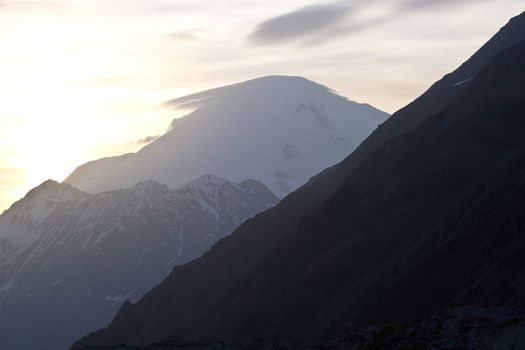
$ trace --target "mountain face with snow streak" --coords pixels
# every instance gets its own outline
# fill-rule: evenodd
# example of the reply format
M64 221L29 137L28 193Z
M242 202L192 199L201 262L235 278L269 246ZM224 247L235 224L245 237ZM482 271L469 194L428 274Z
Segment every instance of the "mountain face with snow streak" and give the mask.
M525 26L525 13L515 19L484 47L501 48L494 58L483 49L463 66L477 71L473 79L463 82L473 75L460 70L437 83L424 95L383 125L391 124L383 136L373 135L365 142L370 147L357 158L351 155L339 165L317 176L310 182L246 225L242 225L222 244L214 246L208 254L174 270L164 282L134 305L129 305L116 316L112 324L79 340L73 349L93 349L118 344L142 345L182 339L195 342L210 340L245 343L260 341L318 343L320 339L339 338L350 329L373 326L378 335L371 345L362 333L350 338L359 342L357 349L439 348L457 346L467 349L515 347L519 322L514 311L525 308L525 180L525 88L525 40L509 48L506 44ZM497 314L483 312L464 317L453 312L445 317L433 317L437 310L477 306L511 308L512 322L495 322ZM440 343L433 342L440 334L451 339L455 328L464 341ZM452 85L462 82L449 100L436 87ZM410 110L423 111L417 120L410 123ZM350 349L347 343L341 346L329 344L324 349ZM415 327L406 321L418 319ZM469 347L476 338L482 341ZM398 139L399 132L409 132Z
M138 153L98 160L80 166L65 181L80 189L92 193L130 187L143 180L153 180L176 188L204 174L212 173L236 182L248 178L260 180L273 192L281 197L296 189L317 173L339 162L354 150L376 127L387 119L388 115L368 105L355 103L314 82L298 77L271 76L206 91L170 101L168 105L185 110L194 109L192 113L173 122L171 130L159 139L141 149Z
M245 220L277 203L277 197L258 181L246 180L236 184L212 175L206 175L177 190L151 181L140 183L130 189L107 192L95 195L82 192L69 185L48 181L34 189L0 216L0 349L66 349L78 335L107 323L126 299L136 300L163 279L173 268L203 254L213 243L227 235Z

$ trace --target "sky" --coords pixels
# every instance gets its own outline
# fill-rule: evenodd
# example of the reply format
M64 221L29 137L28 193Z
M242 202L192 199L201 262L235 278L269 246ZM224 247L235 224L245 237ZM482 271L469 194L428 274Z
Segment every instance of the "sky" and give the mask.
M263 0L0 0L0 210L5 209L33 187L50 178L61 181L77 166L89 160L136 151L159 135L165 132L173 119L183 116L188 111L172 111L163 102L202 90L273 74L303 76L323 84L355 101L364 102L391 113L408 103L423 92L434 82L463 62L512 17L525 10L523 0L343 0L339 1Z

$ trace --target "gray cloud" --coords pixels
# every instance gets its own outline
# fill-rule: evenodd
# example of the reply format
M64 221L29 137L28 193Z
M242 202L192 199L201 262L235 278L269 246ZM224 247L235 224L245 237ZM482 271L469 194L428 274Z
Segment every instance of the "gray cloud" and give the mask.
M454 6L463 6L469 3L476 2L480 2L484 0L405 0L401 1L398 8L402 10L410 9L414 9L414 10L440 6L446 5L451 7Z
M315 5L301 8L295 11L269 19L259 24L256 28L248 37L249 42L256 45L277 44L294 41L307 46L316 45L338 37L377 26L393 20L406 13L428 9L441 6L456 7L488 0L343 0L329 4ZM374 4L382 3L391 9L377 18L369 18L364 21L360 21L358 16L354 14Z
M339 25L321 33L317 33L317 34L310 37L302 42L301 46L305 47L319 45L346 35L354 33L368 29L388 22L393 19L391 15L384 15L378 17L362 21L351 22L346 24Z
M177 32L173 32L167 35L172 39L178 41L190 41L197 40L199 37L193 33L190 32L178 31Z
M250 42L257 44L268 44L284 42L307 37L331 29L348 18L352 7L348 1L340 1L330 4L307 6L286 14L272 18L259 24L255 30L248 38Z

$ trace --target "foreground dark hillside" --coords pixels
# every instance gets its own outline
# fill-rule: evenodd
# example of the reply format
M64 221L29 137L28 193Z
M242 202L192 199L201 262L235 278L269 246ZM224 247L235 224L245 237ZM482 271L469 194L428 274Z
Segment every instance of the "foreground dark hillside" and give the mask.
M90 347L85 350L398 350L415 349L422 350L439 349L516 350L525 348L525 315L523 311L513 311L505 309L467 307L435 313L430 317L407 322L395 325L384 325L357 330L352 330L337 339L330 341L319 340L315 342L307 343L293 342L256 345L236 345L217 342L210 342L192 343L176 341L155 344L144 347L127 346L123 345L110 347Z
M387 142L412 131L433 115L441 110L451 101L461 94L468 87L470 80L478 74L493 58L504 50L516 44L525 39L525 12L511 19L511 20L470 58L454 71L446 75L440 80L435 83L423 94L405 107L395 113L381 125L353 152L343 162L322 174L324 178L325 185L343 180L350 172L354 170L375 150Z
M462 88L462 92L443 109L406 136L386 143L371 154L361 166L345 176L341 186L331 195L325 179L343 178L341 167L315 180L275 208L246 223L230 237L220 242L205 257L178 268L160 285L138 303L124 307L110 326L80 341L77 346L129 343L144 345L167 339L245 341L252 342L260 338L266 342L302 340L315 336L330 336L344 333L349 328L404 322L413 318L428 317L440 310L469 305L511 307L524 307L525 279L525 235L525 67L525 43L520 43L500 54Z

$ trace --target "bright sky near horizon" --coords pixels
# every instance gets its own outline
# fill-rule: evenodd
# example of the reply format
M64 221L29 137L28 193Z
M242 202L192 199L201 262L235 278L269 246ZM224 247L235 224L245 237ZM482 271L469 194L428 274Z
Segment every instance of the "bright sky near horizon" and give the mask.
M173 118L182 113L169 110L162 104L166 100L202 90L271 74L299 75L326 85L353 100L368 103L391 113L421 94L430 84L455 68L466 59L512 17L525 10L523 0L345 0L340 1L268 0L31 0L0 1L0 209L4 209L30 189L49 178L62 180L77 166L92 159L136 151L143 145L139 140L164 133Z

